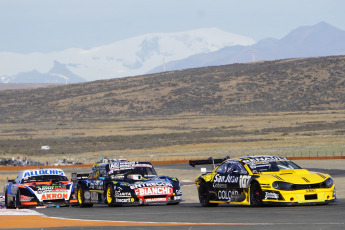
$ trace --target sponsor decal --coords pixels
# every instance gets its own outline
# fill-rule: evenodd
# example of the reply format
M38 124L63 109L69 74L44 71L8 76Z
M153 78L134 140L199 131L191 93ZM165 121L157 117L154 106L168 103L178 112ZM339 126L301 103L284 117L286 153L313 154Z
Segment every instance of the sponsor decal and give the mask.
M54 192L66 192L67 188L68 187L54 186L43 186L41 187L37 187L37 194L49 193Z
M219 190L218 193L218 199L221 200L228 200L226 201L230 202L232 197L237 195L239 194L238 191L234 190L233 191L231 190Z
M173 187L172 183L170 182L163 181L159 181L157 182L138 182L129 186L131 187L129 188L133 189L145 187L149 187L166 186Z
M146 187L144 188L138 188L134 190L137 196L144 196L157 195L161 195L172 194L173 192L173 188L171 187Z
M98 193L96 192L91 192L91 200L94 201L98 201Z
M45 200L58 199L68 199L68 194L66 193L46 193L48 194L44 194L41 196L41 200Z
M224 188L222 189L227 188L227 184L214 183L213 186L215 188Z
M170 200L165 197L163 198L151 198L145 199L145 202L149 202L147 203L152 202L165 202Z
M121 161L119 162L114 162L109 164L109 169L110 173L113 173L113 171L126 170L130 169L134 169L136 167L147 167L151 168L154 167L150 164L141 163L133 161Z
M231 191L229 190L219 190L218 193L218 198L221 200L229 200L230 202L231 198Z
M245 175L241 175L239 181L239 187L242 188L247 188L249 187L249 183L251 176Z
M20 195L20 201L25 201L23 202L30 201L34 198L32 197L27 196L23 195Z
M131 193L129 192L125 192L115 191L115 197L131 197Z
M265 192L265 199L273 199L278 200L279 198L279 194L272 192Z
M287 161L289 160L283 157L267 156L269 157L250 157L246 159L245 158L242 162L246 164L254 163L265 162L282 161Z
M214 179L214 183L238 183L238 178L239 180L238 176L233 176L229 175L225 176L222 176L218 174L216 174Z
M123 180L125 178L124 174L118 174L116 175L112 175L111 178L115 180Z
M33 176L46 175L58 175L65 176L64 172L62 170L56 169L42 169L38 170L28 170L24 172L23 177L26 178Z
M124 170L128 169L132 169L134 167L135 163L136 162L124 161L122 162L114 162L109 164L109 170L112 171Z
M309 193L315 193L317 191L314 189L307 189L306 192Z
M129 198L115 198L115 202L122 203L127 203L131 202L131 199Z

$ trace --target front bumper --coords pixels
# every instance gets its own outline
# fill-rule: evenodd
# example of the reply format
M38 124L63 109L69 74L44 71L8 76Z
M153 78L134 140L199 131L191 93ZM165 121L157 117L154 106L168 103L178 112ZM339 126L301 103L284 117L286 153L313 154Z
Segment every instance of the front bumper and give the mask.
M263 204L272 205L311 205L326 204L330 203L335 202L336 198L335 193L335 188L329 189L313 189L305 190L283 191L281 190L277 191L267 190L263 190Z

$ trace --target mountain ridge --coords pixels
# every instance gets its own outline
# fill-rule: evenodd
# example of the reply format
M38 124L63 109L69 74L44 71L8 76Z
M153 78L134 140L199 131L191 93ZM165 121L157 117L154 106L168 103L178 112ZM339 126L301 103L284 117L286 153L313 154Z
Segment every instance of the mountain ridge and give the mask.
M312 26L303 26L293 30L281 39L267 38L260 41L250 46L239 46L225 47L217 51L206 53L208 54L195 54L184 59L166 63L166 69L170 71L191 68L203 67L215 65L221 65L237 63L246 63L256 61L260 61L275 60L291 58L318 57L322 56L341 55L345 55L345 31L339 29L325 22L321 22ZM159 66L147 72L152 73L159 72L163 68Z
M241 64L235 64L191 69L116 79L106 80L28 90L0 91L0 102L2 109L0 116L0 122L21 122L72 120L84 121L95 120L112 120L120 118L186 115L225 115L251 113L284 112L295 111L315 111L345 109L345 78L345 56L332 56L315 58L290 59Z
M179 60L194 54L214 51L229 45L247 45L254 44L255 41L250 38L243 36L225 32L215 28L202 29L176 33L155 33L142 35L105 45L92 48L87 50L72 48L57 52L45 53L15 54L17 53L0 52L0 61L3 65L0 75L12 76L21 72L28 72L34 69L42 73L47 72L53 65L55 60L66 65L71 72L89 81L96 80L138 75L143 74L164 61Z

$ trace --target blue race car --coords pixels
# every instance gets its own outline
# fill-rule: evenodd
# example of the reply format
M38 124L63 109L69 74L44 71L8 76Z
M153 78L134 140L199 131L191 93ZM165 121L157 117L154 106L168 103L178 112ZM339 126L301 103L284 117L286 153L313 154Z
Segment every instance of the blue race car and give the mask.
M54 168L50 169L42 169L24 170L20 172L15 180L9 180L7 184L6 183L4 188L5 196L5 204L6 208L18 208L40 206L67 206L78 203L74 193L74 187L73 183L69 181L63 170Z
M127 204L142 204L155 203L178 204L183 200L179 181L176 177L158 176L154 168L151 163L142 161L133 161L120 160L108 163L103 163L94 165L90 173L86 174L72 174L72 180L77 184L76 194L78 202L81 207L90 207L94 204L106 204L109 206L121 206Z

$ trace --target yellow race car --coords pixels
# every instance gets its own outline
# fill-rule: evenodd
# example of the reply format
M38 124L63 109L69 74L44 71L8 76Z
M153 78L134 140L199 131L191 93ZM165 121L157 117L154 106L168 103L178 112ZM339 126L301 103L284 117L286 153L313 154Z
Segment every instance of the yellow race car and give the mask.
M195 180L201 205L205 207L216 206L219 204L227 204L259 206L264 205L305 205L326 204L336 201L336 192L334 182L330 175L306 170L286 158L274 156L263 155L261 156L249 156L230 159L214 159L191 161L188 163L192 166L202 164L222 163L209 172L205 172L196 178Z

